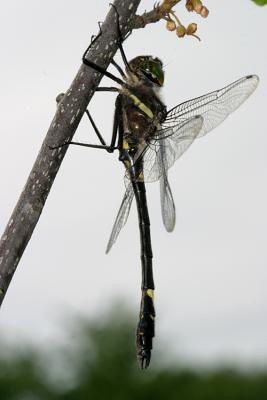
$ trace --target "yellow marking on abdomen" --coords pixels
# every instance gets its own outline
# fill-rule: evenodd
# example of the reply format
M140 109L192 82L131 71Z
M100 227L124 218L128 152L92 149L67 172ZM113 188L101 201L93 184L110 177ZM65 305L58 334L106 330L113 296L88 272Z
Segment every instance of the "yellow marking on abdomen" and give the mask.
M147 289L146 294L152 299L154 299L154 290L150 289Z
M129 148L129 144L126 139L123 139L123 148L124 150L128 150Z
M130 169L131 165L129 160L124 160L124 164L128 170Z

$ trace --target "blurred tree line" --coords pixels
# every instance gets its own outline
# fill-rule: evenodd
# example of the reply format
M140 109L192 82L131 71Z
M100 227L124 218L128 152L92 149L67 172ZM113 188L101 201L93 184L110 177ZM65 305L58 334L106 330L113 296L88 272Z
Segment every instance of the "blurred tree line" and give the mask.
M263 6L267 4L267 0L251 0L255 2L253 3L255 3L260 6Z
M135 329L128 313L124 313L116 307L117 313L110 313L108 317L104 317L92 322L76 319L72 322L70 343L61 346L51 347L48 342L44 352L22 344L17 348L9 349L2 341L0 357L0 400L84 400L88 399L145 400L149 399L210 400L262 400L267 399L267 372L242 372L232 369L217 369L213 371L195 370L182 367L179 360L176 365L166 367L166 356L157 358L155 349L150 369L143 371L139 370L135 354ZM121 320L116 317L119 313Z

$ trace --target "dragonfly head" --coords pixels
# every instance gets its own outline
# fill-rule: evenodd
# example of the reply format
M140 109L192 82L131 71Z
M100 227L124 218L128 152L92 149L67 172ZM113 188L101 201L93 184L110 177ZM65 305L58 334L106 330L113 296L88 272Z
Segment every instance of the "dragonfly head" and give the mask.
M164 74L162 61L158 58L155 58L151 56L138 56L131 60L129 63L130 70L126 71L131 80L132 79L148 86L157 87L162 87L164 83Z

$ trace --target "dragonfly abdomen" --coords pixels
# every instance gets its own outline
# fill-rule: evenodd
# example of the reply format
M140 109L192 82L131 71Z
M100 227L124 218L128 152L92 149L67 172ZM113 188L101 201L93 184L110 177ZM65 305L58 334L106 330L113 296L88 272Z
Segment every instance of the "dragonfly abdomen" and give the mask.
M136 334L137 356L140 362L141 368L147 368L150 362L153 338L155 334L155 314L153 298L154 298L154 285L152 265L152 260L153 256L151 243L150 230L150 223L146 197L145 183L141 181L135 181L133 176L132 178L132 184L136 200L138 214L140 234L141 252L142 278L142 286L141 284L142 294L139 321Z

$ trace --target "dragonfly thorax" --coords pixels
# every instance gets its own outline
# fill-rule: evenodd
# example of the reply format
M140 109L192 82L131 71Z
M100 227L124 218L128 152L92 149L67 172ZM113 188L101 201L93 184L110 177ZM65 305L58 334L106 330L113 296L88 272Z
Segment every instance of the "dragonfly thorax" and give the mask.
M128 89L122 91L123 115L124 132L127 132L127 135L132 137L132 142L143 140L150 138L165 118L166 114L166 107L155 93L153 88L143 85L133 86Z

